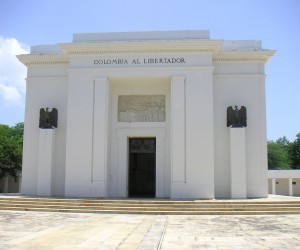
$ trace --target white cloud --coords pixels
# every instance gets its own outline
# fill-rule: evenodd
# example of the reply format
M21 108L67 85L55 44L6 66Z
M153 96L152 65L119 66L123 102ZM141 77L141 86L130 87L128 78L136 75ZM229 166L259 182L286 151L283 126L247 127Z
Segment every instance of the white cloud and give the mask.
M16 55L21 54L25 54L29 53L29 46L23 44L13 38L4 38L0 36L0 106L4 105L7 106L23 106L25 93L25 86L26 68L16 57Z

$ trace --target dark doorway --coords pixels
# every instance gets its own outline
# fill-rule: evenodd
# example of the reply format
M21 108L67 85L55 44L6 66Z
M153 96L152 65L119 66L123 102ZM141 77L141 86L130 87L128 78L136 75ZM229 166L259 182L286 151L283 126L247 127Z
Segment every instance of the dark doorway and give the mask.
M148 198L155 197L156 175L156 138L130 138L129 141L129 180L128 197L139 197Z

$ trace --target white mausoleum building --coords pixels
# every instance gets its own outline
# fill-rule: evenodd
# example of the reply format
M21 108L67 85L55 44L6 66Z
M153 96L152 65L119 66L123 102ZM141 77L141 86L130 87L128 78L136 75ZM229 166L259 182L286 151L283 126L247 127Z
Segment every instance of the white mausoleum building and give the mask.
M48 45L32 46L30 54L17 56L28 68L26 101L23 166L21 193L28 195L99 197L216 198L221 197L241 198L264 197L268 195L265 94L265 64L275 51L262 49L260 41L229 41L210 39L209 31L167 31L161 32L74 34L73 42ZM226 107L235 106L245 106L247 110L247 126L236 128L226 127ZM58 112L57 128L39 129L40 109L48 107L50 112L54 107Z

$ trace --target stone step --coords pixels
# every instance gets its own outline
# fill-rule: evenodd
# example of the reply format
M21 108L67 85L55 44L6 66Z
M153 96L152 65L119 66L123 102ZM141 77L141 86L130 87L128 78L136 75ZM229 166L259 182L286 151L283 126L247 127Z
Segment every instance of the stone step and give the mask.
M108 203L96 202L90 203L80 202L74 201L76 202L59 202L47 201L49 202L43 201L24 201L14 200L6 201L0 200L0 206L3 204L11 204L20 206L37 205L50 205L55 206L53 205L66 206L108 206L129 207L127 206L134 207L141 207L139 206L148 207L160 207L169 206L181 208L182 207L188 208L189 207L193 208L196 207L212 208L217 207L272 207L270 206L278 207L282 206L289 207L300 207L300 203L270 203L272 202L266 203L257 204L247 203L239 203L235 204L229 203L224 203L220 204L216 203L185 203L187 204L182 203L178 204L179 203L160 204L150 203L151 204L145 203Z
M97 213L120 214L133 214L168 215L265 215L288 214L300 214L300 210L296 211L290 210L279 210L269 211L265 210L259 211L187 211L183 210L179 211L156 211L150 210L152 211L134 210L117 210L119 209L104 210L78 209L71 209L37 208L19 208L12 207L4 210L25 211L48 212L54 212L77 213Z
M16 208L22 209L39 208L44 209L42 208L57 209L70 209L93 210L122 210L126 211L130 210L153 211L183 211L181 210L188 211L226 211L262 211L266 210L271 211L287 210L292 211L300 211L300 206L296 207L276 206L250 206L252 207L247 206L225 207L204 207L200 206L196 207L186 207L182 206L180 207L170 206L156 207L152 207L138 206L140 207L132 206L108 206L110 205L104 206L79 206L51 205L42 205L32 204L28 205L14 204L0 204L0 209L5 209Z
M58 203L50 202L52 203L42 202L20 202L17 201L13 202L0 202L0 206L20 206L18 207L27 206L25 207L32 206L49 206L72 207L87 207L85 208L92 207L117 207L124 208L128 207L135 208L133 207L154 208L158 208L158 209L166 207L171 207L175 209L189 208L194 209L201 208L205 209L216 208L253 208L255 207L260 208L277 207L296 208L300 208L300 204L271 204L273 203L265 204L155 204L132 204L128 203L124 204L120 203L94 203L90 204L80 203L74 202L76 203Z
M121 200L112 200L106 199L108 200L98 199L66 199L60 198L62 199L50 198L6 198L0 197L0 203L5 202L28 202L63 203L75 203L79 204L86 203L91 204L95 203L96 204L102 203L133 204L156 205L167 204L171 204L178 205L182 204L185 205L189 204L194 205L202 204L200 205L211 204L217 205L242 204L252 204L250 205L256 204L260 205L265 204L300 204L300 200L268 201L252 201L251 199L243 201L227 200L226 201L220 200L183 200L185 201L179 200L133 200L129 199Z
M208 203L215 202L227 202L225 203L232 202L230 203L241 202L243 203L248 202L259 202L257 203L263 202L268 203L273 202L271 203L278 202L300 202L300 198L298 199L288 199L289 197L288 195L286 199L269 199L265 198L255 199L174 199L164 198L166 199L158 198L102 198L89 198L67 197L61 197L51 196L53 197L45 196L0 196L0 200L38 200L61 201L82 201L87 202L91 201L114 202L127 202L150 203L173 203L173 202L177 203L181 203L208 202Z
M115 213L138 214L196 214L194 215L234 214L300 214L300 200L280 200L282 201L264 200L260 201L242 200L237 201L233 200L208 200L203 201L201 200L189 201L177 200L152 200L112 199L81 199L33 197L0 197L0 210L38 211L53 212L67 212L90 213Z

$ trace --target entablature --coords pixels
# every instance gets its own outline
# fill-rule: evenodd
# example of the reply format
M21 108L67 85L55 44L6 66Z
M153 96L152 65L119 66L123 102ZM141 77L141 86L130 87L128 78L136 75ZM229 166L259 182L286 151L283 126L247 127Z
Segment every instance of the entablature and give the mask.
M133 54L166 53L216 53L220 50L222 46L223 40L195 40L167 41L163 41L138 41L118 42L120 41L112 42L88 42L66 43L59 44L60 48L66 53L70 55L80 55L103 54Z
M58 54L26 54L18 55L17 57L22 63L28 67L34 65L50 65L63 64L67 64L69 63L69 59L67 55L60 53L56 53Z
M221 51L217 54L213 54L213 63L237 63L235 62L242 63L267 63L268 60L274 55L276 51L272 50L266 50L262 49L260 50L231 50Z

